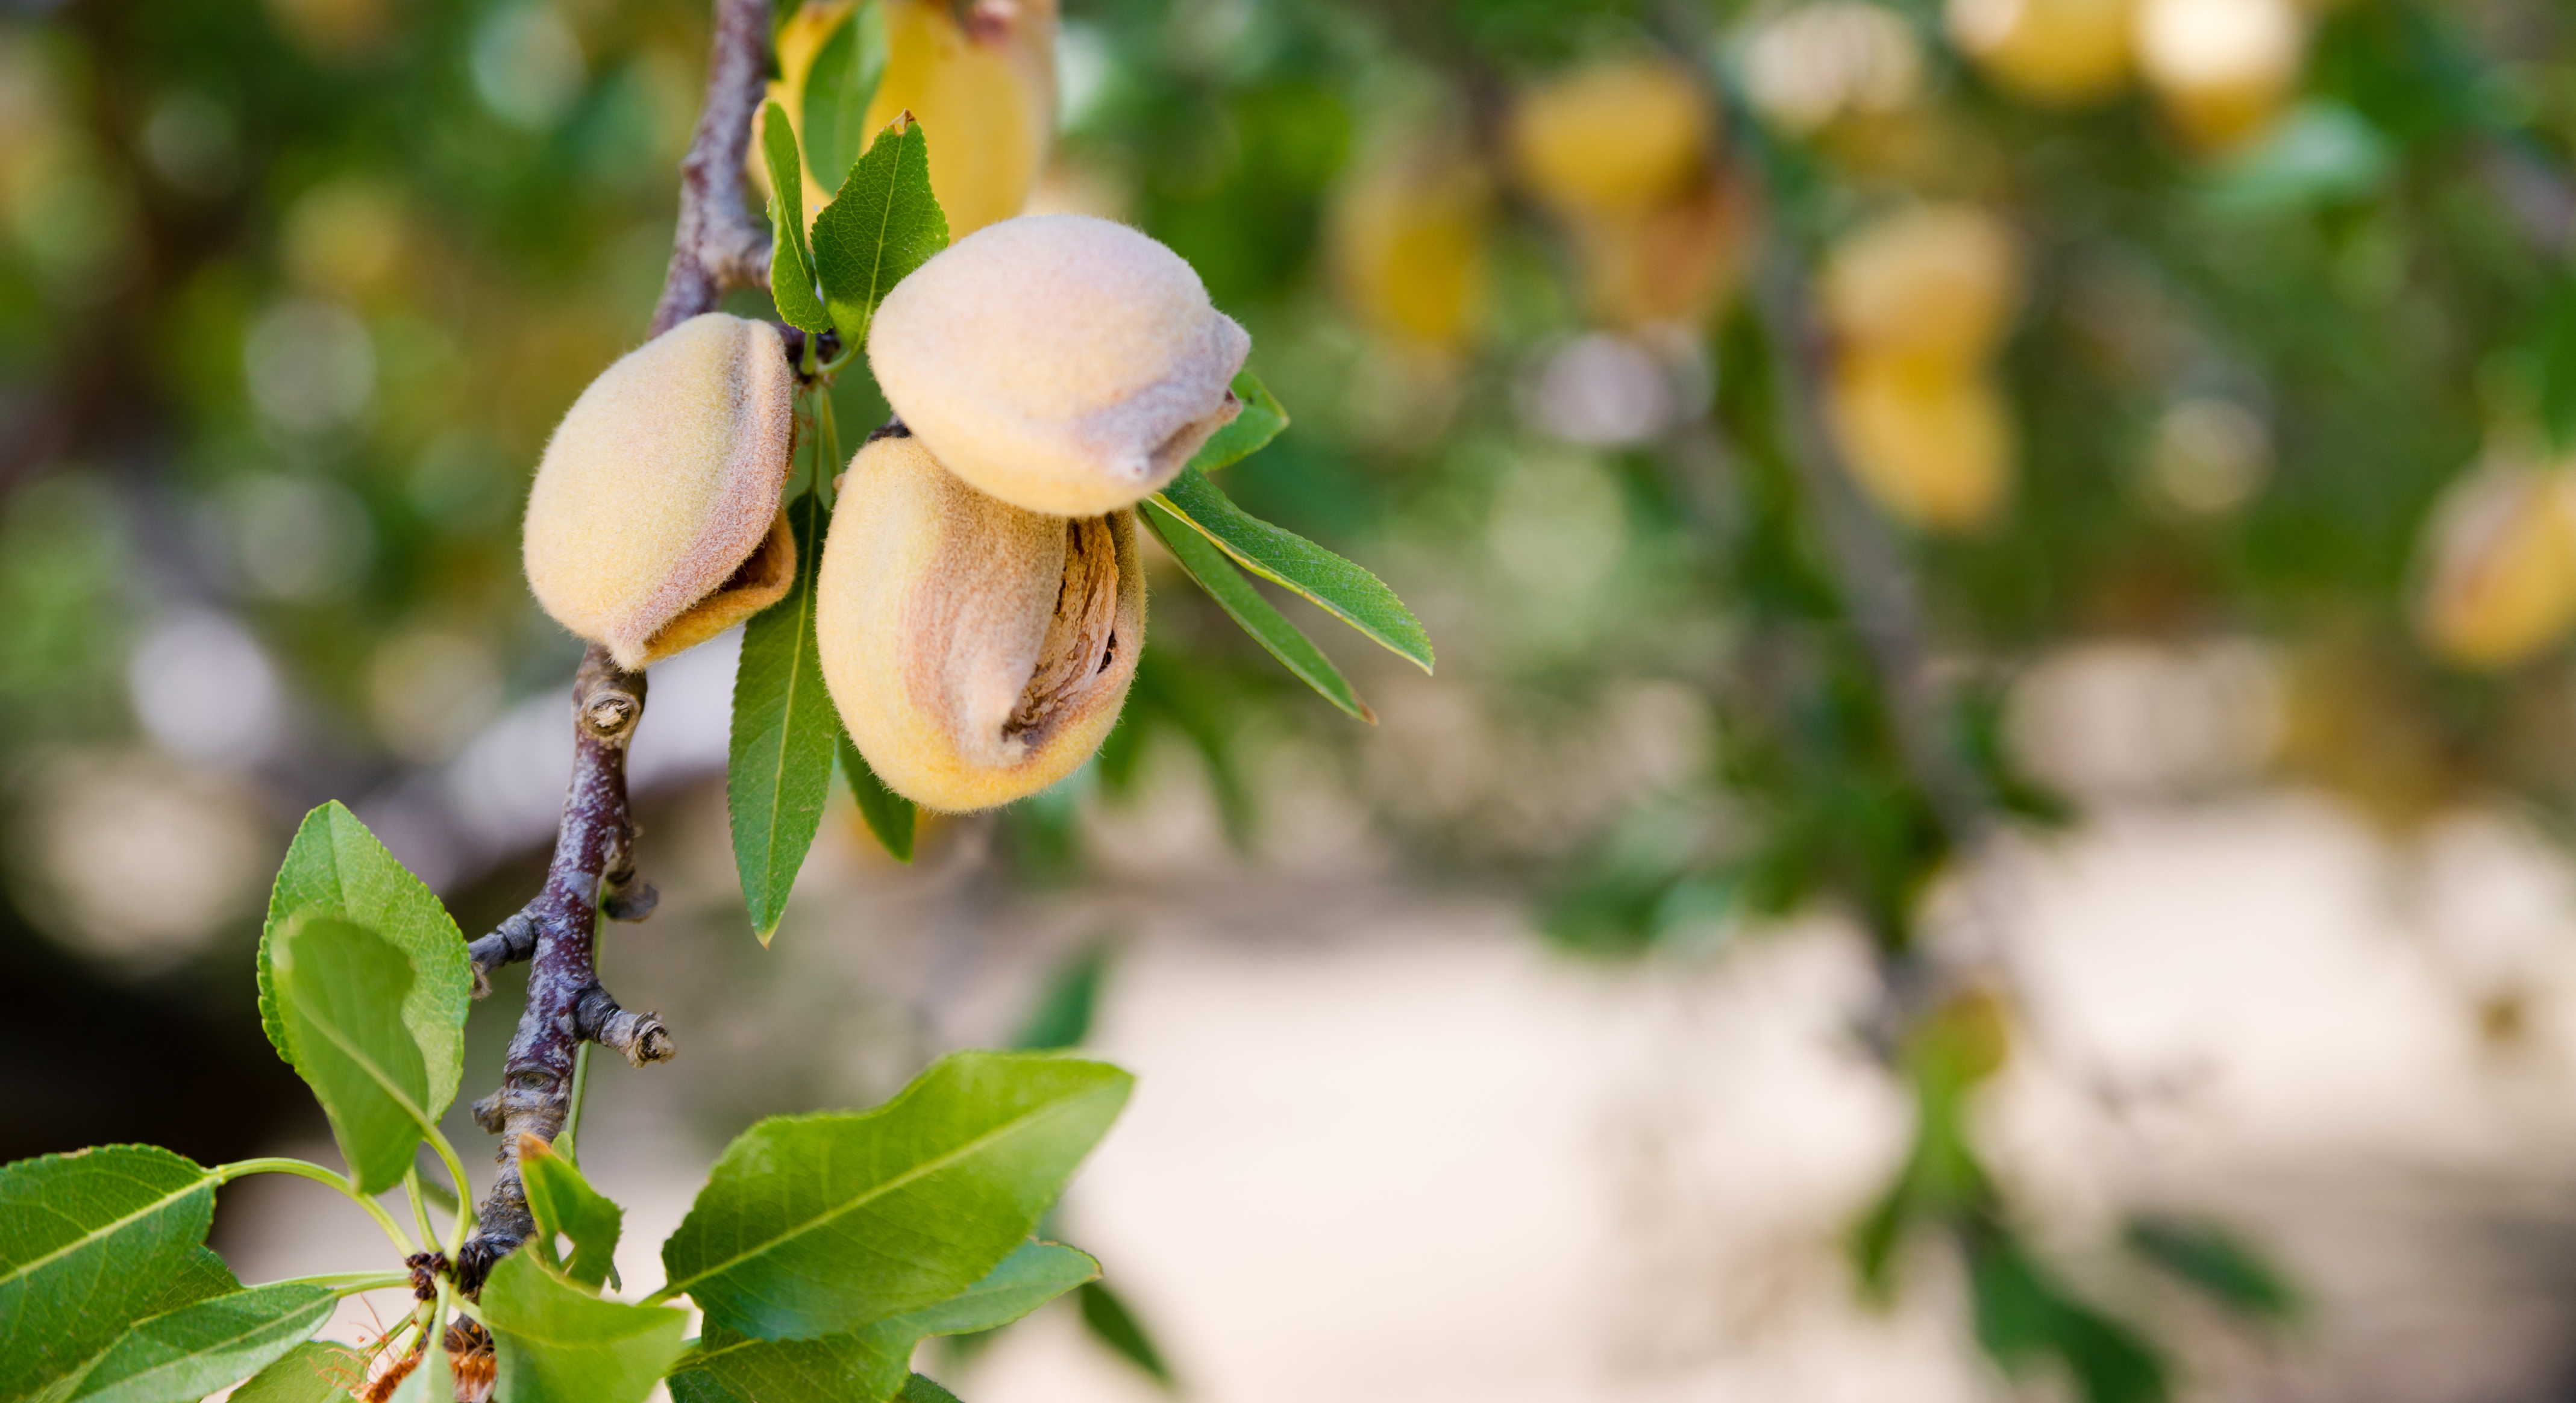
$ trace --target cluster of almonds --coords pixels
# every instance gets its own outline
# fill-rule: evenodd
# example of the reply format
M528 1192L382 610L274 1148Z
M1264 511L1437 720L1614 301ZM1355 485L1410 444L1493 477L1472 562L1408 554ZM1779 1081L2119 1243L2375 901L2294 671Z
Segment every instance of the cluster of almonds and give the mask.
M1926 530L1970 530L1991 521L2008 499L2013 475L2014 439L2007 401L1989 365L2020 303L2020 271L2017 241L1997 217L1976 205L1922 205L1883 216L1838 240L1824 269L1820 290L1824 318L1835 339L1824 403L1833 431L1859 485L1889 514Z
M1632 328L1705 321L1729 288L1749 232L1749 204L1717 166L1722 117L1689 69L1664 57L1636 56L1595 61L1560 73L1516 93L1498 152L1508 184L1547 212L1567 236L1589 314L1604 324ZM1487 246L1496 212L1497 178L1454 120L1389 123L1388 134L1337 189L1326 231L1333 270L1342 297L1371 328L1399 345L1445 353L1464 348L1485 322Z
M868 361L898 420L873 434L844 474L818 569L815 619L824 679L850 737L886 785L927 808L957 812L991 807L1046 788L1088 759L1117 719L1143 642L1145 594L1133 512L1240 410L1229 384L1250 351L1247 333L1215 308L1190 265L1159 243L1119 224L1074 214L1005 219L956 242L896 285L867 333ZM698 643L784 597L796 577L795 544L779 502L791 467L796 381L777 327L713 312L684 322L608 368L573 405L546 450L528 503L523 554L533 593L553 618L634 670Z

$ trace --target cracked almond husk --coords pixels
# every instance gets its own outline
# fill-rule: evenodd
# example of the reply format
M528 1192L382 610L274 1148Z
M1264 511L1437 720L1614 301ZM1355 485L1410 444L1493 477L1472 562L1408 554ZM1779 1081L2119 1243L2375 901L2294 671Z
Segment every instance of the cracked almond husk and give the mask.
M925 808L956 813L994 807L1042 790L1073 771L1094 753L1116 722L1144 640L1145 590L1132 510L1072 518L1031 512L985 495L944 469L918 437L892 433L864 446L843 481L819 571L816 620L824 679L847 731L881 781Z

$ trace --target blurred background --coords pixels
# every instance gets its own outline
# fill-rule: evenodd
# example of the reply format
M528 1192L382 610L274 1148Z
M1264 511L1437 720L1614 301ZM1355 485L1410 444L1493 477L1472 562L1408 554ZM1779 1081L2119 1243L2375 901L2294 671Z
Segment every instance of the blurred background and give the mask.
M913 866L886 859L839 796L774 947L752 940L731 866L722 778L734 639L659 664L632 765L659 914L602 936L611 985L675 1029L677 1063L593 1079L584 1167L631 1211L623 1275L641 1284L717 1149L761 1114L873 1103L948 1046L1084 1039L1143 1079L1059 1226L1103 1259L1120 1307L1060 1305L938 1366L975 1403L1152 1399L2544 1400L2576 1397L2576 477L2576 15L2551 0L1075 0L874 0L963 67L906 77L948 207L1077 209L1137 223L1194 263L1295 426L1224 479L1245 506L1369 565L1418 609L1441 652L1428 678L1284 599L1376 708L1374 729L1334 713L1232 628L1155 549L1151 643L1119 733L1074 780L999 815L931 822ZM250 973L268 876L307 807L344 799L479 933L536 886L562 794L574 642L533 607L517 567L522 493L555 418L644 328L661 278L707 42L700 0L11 0L0 12L0 1159L132 1139L214 1160L328 1150L328 1130L258 1029ZM246 1279L366 1265L367 1222L307 1186L263 1180L226 1191L215 1239ZM468 1099L495 1080L521 977L508 972L469 1026ZM1006 94L1038 113L1037 151L961 138ZM806 62L849 5L782 18ZM862 369L839 387L843 423L883 417ZM989 19L1036 47L973 68Z

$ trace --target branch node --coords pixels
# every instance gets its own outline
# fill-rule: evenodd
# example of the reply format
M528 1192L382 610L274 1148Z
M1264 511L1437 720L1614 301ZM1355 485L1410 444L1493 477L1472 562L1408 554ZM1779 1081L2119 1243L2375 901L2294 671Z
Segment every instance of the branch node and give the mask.
M643 921L658 907L659 891L649 882L634 880L630 872L628 882L614 887L607 894L602 904L602 912L613 920L630 923Z

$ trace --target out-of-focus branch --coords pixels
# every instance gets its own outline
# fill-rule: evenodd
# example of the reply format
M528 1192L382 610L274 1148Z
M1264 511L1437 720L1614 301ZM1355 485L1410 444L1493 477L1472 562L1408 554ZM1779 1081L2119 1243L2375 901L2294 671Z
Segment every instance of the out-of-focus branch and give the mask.
M1921 790L1953 847L1975 847L1990 827L1991 805L1981 783L1945 732L1946 702L1930 674L1925 631L1911 573L1887 526L1854 491L1850 471L1822 414L1818 389L1828 348L1809 315L1805 272L1784 240L1775 238L1753 283L1756 310L1775 349L1777 405L1789 460L1816 515L1830 566L1889 703L1890 719L1909 775Z
M526 1006L509 1048L500 1089L474 1105L477 1122L501 1138L500 1169L478 1209L476 1234L463 1248L457 1266L459 1285L473 1295L497 1261L521 1244L533 1229L515 1154L522 1133L552 1142L571 1109L576 1054L583 1040L610 1046L638 1066L669 1059L677 1049L657 1016L624 1011L596 978L595 941L599 914L638 921L651 912L656 894L635 872L626 776L626 755L646 702L645 677L618 669L603 648L593 645L583 659L572 690L575 761L546 886L528 906L469 947L479 985L490 968L524 958L533 961ZM673 257L651 326L652 336L715 307L727 290L766 284L768 240L745 207L742 171L762 92L771 14L770 0L717 0L708 81L700 122L684 161Z

